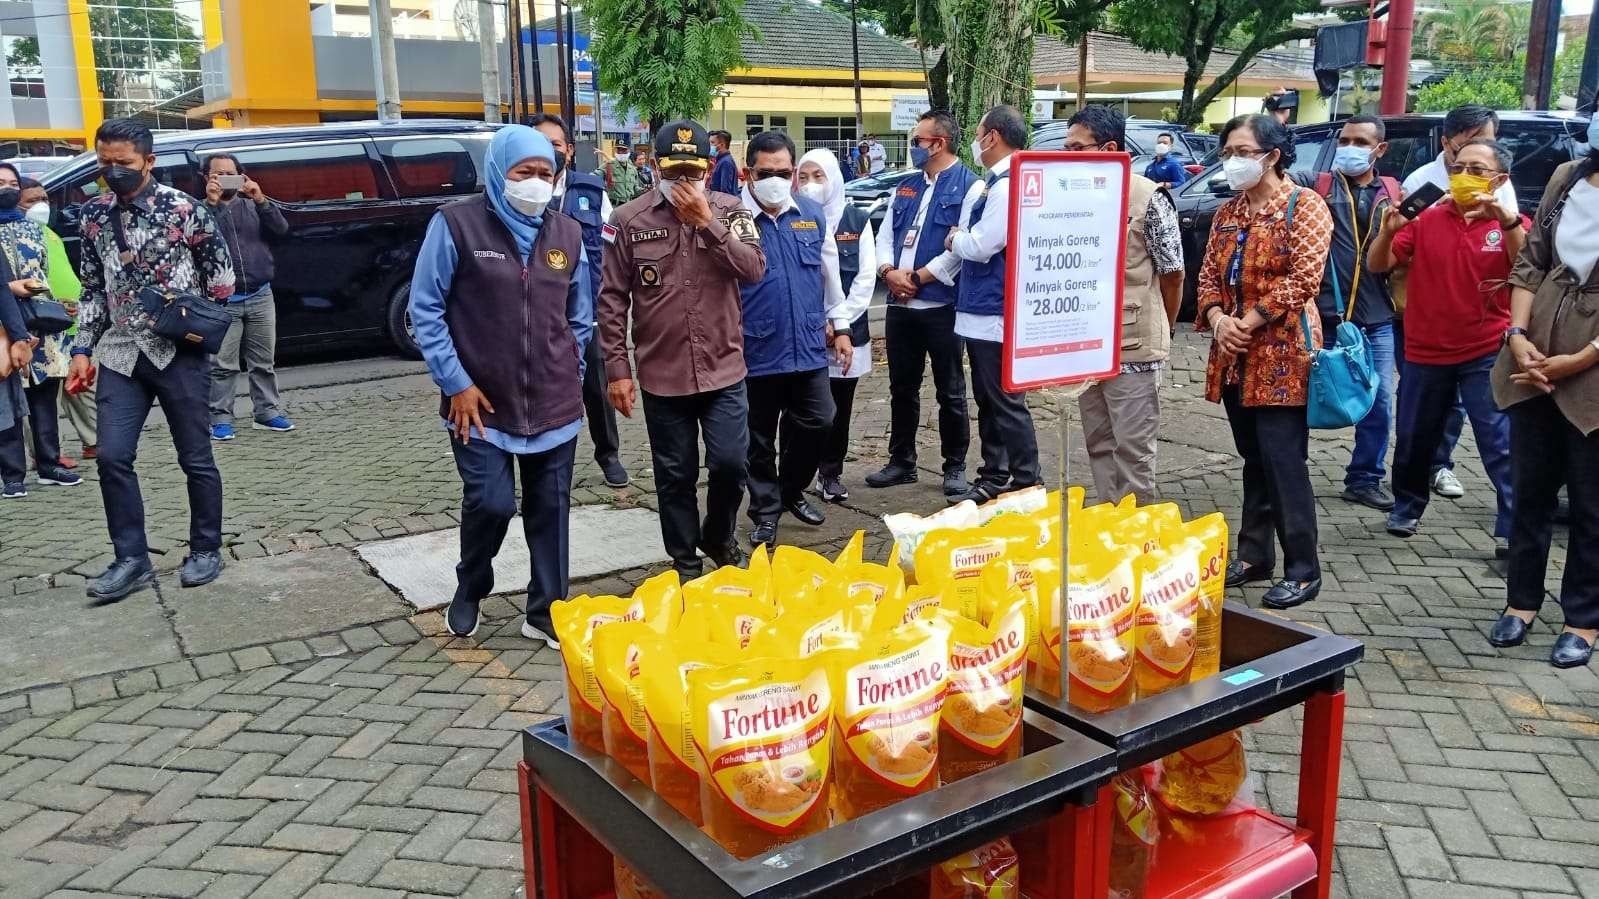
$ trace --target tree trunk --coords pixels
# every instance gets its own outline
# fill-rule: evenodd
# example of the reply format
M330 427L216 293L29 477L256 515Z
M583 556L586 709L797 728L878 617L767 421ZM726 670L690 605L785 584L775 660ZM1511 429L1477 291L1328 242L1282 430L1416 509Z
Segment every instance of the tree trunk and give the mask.
M940 55L930 73L929 96L930 105L932 109L948 110L952 108L949 81L951 53L947 47Z
M970 133L988 110L997 105L1008 104L1024 110L1030 108L1032 93L1031 59L1034 45L1032 26L1034 19L1026 0L951 0L952 32L946 54L949 64L950 108L965 133Z
M1084 109L1086 104L1086 91L1089 55L1088 51L1090 38L1090 33L1084 33L1079 40L1078 55L1078 72L1076 96L1076 107L1078 112Z

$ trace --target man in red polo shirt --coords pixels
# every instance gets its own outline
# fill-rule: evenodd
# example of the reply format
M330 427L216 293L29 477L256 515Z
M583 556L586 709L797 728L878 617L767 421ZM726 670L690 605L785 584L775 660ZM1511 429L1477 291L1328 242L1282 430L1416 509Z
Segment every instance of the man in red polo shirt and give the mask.
M1497 492L1496 554L1503 555L1510 524L1511 495L1508 418L1495 406L1488 377L1510 322L1507 277L1523 244L1528 219L1497 201L1494 191L1508 179L1511 157L1496 141L1479 139L1464 143L1449 166L1450 197L1408 221L1392 207L1385 210L1380 230L1368 251L1367 270L1381 273L1410 262L1405 335L1405 364L1399 384L1396 420L1397 439L1392 476L1395 505L1387 520L1387 532L1402 537L1415 536L1428 501L1430 465L1458 389L1473 427L1484 468Z

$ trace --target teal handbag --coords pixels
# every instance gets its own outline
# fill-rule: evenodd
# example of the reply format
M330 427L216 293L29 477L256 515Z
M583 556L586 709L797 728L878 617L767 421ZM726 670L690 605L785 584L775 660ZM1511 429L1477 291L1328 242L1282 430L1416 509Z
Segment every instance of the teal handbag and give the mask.
M1318 349L1312 345L1307 312L1301 308L1301 324L1306 346L1312 353L1307 402L1307 421L1311 429L1340 429L1355 426L1369 413L1375 402L1379 380L1372 363L1369 343L1362 329L1350 321L1342 321L1336 329L1334 344ZM1329 265L1336 297L1341 295L1336 268ZM1287 221L1291 228L1292 206L1291 202Z

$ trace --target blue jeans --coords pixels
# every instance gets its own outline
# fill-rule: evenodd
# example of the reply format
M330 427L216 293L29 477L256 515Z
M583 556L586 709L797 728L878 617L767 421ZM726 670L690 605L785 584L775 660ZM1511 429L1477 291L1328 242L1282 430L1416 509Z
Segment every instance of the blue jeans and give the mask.
M1362 328L1370 345L1371 361L1379 377L1379 386L1371 411L1357 424L1351 460L1346 469L1345 486L1351 488L1373 486L1384 480L1387 474L1384 463L1388 447L1393 409L1393 399L1396 377L1394 328L1390 322Z
M1454 465L1452 454L1463 432L1466 418L1466 409L1461 397L1457 395L1446 422L1444 431L1431 463L1431 474L1443 469L1453 469ZM1402 317L1393 320L1393 355L1398 371L1403 372L1406 362L1404 351L1404 333Z
M1491 353L1476 359L1450 365L1432 365L1407 362L1398 388L1397 437L1392 484L1396 502L1393 514L1395 518L1420 519L1428 503L1433 460L1451 413L1451 399L1457 395L1463 400L1475 434L1482 463L1498 495L1494 536L1508 537L1510 529L1512 501L1509 418L1496 407L1488 378L1498 353Z

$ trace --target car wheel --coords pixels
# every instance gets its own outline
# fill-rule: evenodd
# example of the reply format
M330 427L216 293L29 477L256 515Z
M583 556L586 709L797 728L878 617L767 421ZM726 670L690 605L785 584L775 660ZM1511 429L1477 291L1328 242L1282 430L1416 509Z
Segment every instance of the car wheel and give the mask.
M408 305L410 286L407 282L396 291L391 298L387 315L387 333L391 342L401 356L412 359L422 359L422 354L416 339Z

